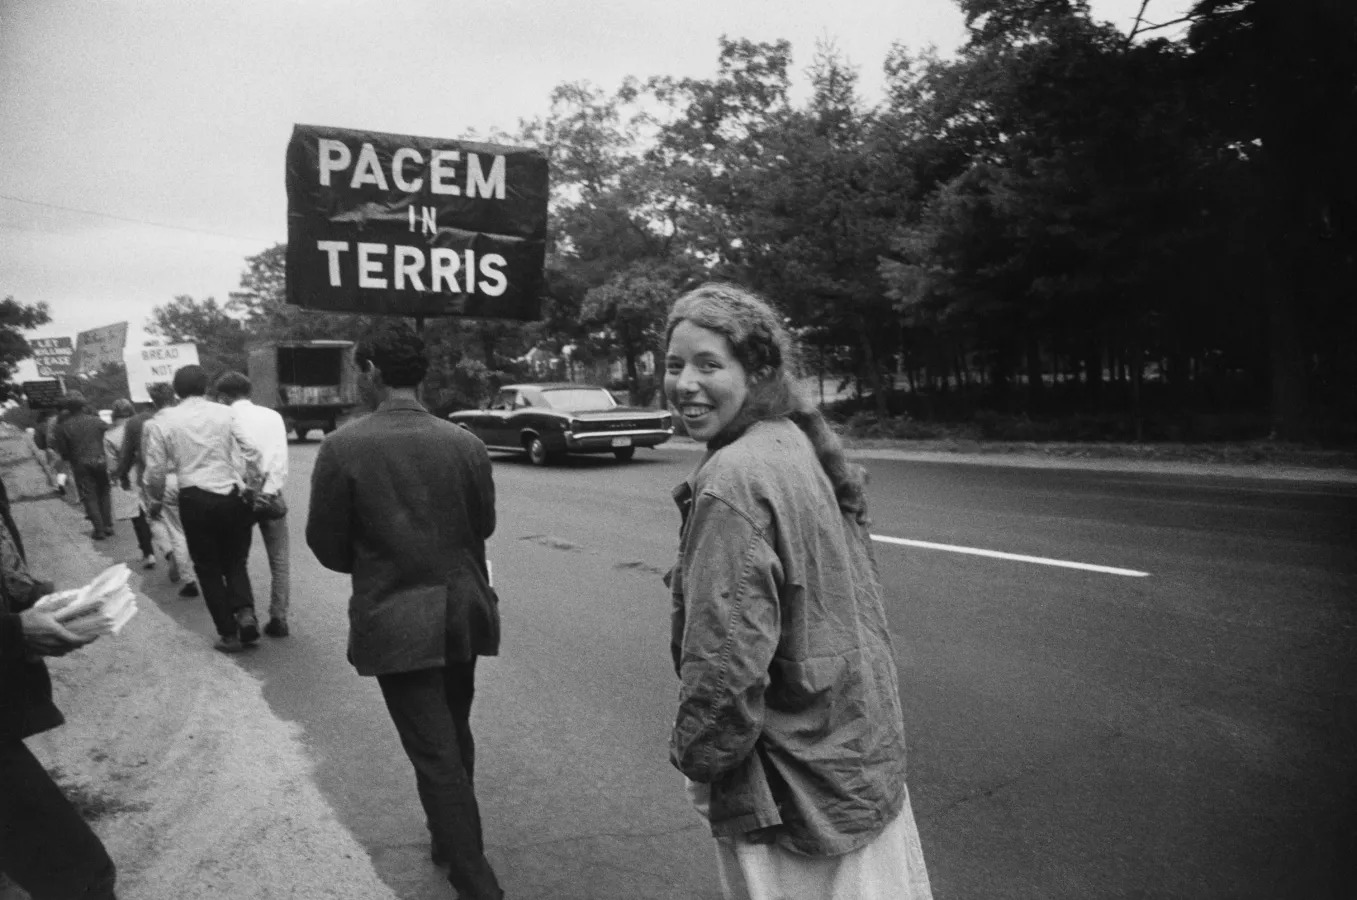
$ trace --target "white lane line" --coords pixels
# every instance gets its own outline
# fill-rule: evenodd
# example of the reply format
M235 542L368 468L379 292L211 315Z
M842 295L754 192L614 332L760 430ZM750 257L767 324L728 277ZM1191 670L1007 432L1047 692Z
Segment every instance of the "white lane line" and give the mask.
M1148 572L1070 561L1016 554L990 550L884 536L873 534L871 539L884 543L938 550L1015 561L1032 563L1130 577L1148 577Z

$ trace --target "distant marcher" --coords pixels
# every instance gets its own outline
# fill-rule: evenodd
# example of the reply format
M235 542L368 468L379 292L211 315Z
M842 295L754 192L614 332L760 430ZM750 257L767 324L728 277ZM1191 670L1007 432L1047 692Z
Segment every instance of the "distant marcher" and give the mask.
M191 598L199 595L192 561L190 557L179 511L177 474L166 473L165 485L157 515L150 514L154 504L145 491L144 435L146 423L165 409L173 406L176 400L172 386L164 382L151 384L147 390L154 408L136 414L126 422L122 448L119 454L118 479L121 484L137 491L143 512L151 527L153 545L158 545L158 552L168 561L168 576L171 583L184 582L178 593L180 597Z
M53 584L33 578L27 566L22 540L11 516L8 494L0 481L0 870L36 900L113 900L117 872L103 844L24 743L25 738L62 725L64 718L52 701L51 682L42 656L61 656L88 643L59 624L51 614L30 609L36 601L53 590Z
M32 432L32 440L39 454L39 461L48 479L49 484L58 496L65 496L67 476L62 467L62 461L51 444L56 411L52 409L43 409L38 411Z
M63 405L55 410L47 422L46 433L46 443L50 458L57 473L59 488L64 496L69 497L71 490L75 490L77 502L84 503L79 494L79 486L70 470L69 466L56 449L56 435L58 427L70 415Z
M252 386L248 376L232 370L220 376L213 387L218 398L231 409L241 439L251 444L259 454L261 469L250 468L246 473L246 482L254 513L266 551L271 574L270 617L263 630L270 637L286 637L289 633L288 616L290 600L288 510L283 494L288 472L288 451L287 430L282 416L273 409L255 405L249 398Z
M671 761L689 780L690 795L717 839L718 870L726 898L798 900L921 900L932 895L906 784L906 745L894 655L866 522L865 474L849 462L818 409L799 395L791 340L774 309L745 290L725 285L705 285L677 299L668 317L665 394L689 434L708 448L692 475L673 492L683 520L678 561L669 576L673 604L672 657L680 682L679 705L670 740Z
M449 880L462 900L498 900L504 894L484 853L480 814L473 783L475 747L469 722L477 657L498 653L499 623L497 600L488 582L484 543L495 528L495 497L490 460L483 444L466 431L426 411L416 396L429 364L422 339L408 328L390 326L358 344L359 384L367 401L379 401L374 412L326 436L314 463L306 533L309 546L323 566L352 576L348 657L360 675L375 676L416 776L417 787L431 836L433 862L449 865Z
M258 466L258 452L241 439L230 409L206 399L208 376L200 365L187 365L174 372L173 385L180 402L147 421L142 438L146 469L144 477L154 517L164 496L166 476L173 472L178 478L180 515L199 585L219 636L215 649L232 654L258 639L259 631L247 568L253 523L244 495L244 472L247 464Z
M55 448L68 464L77 483L77 488L93 530L91 536L94 540L102 540L114 534L108 466L104 454L103 435L109 426L89 408L83 394L72 392L65 397L65 405L68 415L57 427L55 435Z
M141 506L139 491L132 489L130 484L124 487L124 481L119 475L120 458L127 422L136 414L131 400L119 399L112 404L112 426L104 434L104 450L111 482L112 512L114 521L126 520L131 522L142 558L143 568L154 568L156 561L149 522Z

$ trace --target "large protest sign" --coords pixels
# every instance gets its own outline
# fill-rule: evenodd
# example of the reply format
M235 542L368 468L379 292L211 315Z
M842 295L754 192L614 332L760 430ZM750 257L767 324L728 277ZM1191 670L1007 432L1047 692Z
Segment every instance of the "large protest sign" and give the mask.
M74 375L99 372L106 364L122 362L128 327L126 321L77 333L76 346L70 370Z
M374 314L487 317L527 320L539 317L547 217L548 173L546 157L536 149L296 124L287 150L286 181L288 199L287 302L306 308Z
M149 385L160 382L171 383L176 370L190 364L200 364L196 343L182 343L171 345L131 348L126 351L124 358L130 395L133 402L150 402Z
M28 343L31 348L38 375L42 378L67 375L70 371L74 350L72 339L67 337L29 339Z

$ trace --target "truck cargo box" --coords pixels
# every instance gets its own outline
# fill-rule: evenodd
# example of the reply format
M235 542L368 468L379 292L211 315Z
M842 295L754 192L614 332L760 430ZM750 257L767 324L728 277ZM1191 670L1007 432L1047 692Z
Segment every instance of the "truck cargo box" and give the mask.
M336 427L338 419L359 401L354 360L354 343L350 341L314 340L269 342L252 346L248 353L248 374L252 383L252 402L274 409L282 415L289 429L304 437L310 429L319 428L328 433Z

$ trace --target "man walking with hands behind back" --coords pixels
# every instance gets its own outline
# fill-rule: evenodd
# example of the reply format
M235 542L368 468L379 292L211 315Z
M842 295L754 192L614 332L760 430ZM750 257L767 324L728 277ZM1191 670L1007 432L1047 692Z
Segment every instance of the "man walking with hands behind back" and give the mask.
M360 675L375 676L404 748L412 763L431 838L434 862L449 865L449 879L462 900L498 900L504 895L484 854L480 816L473 786L474 745L469 723L476 657L498 653L499 625L497 601L486 577L485 542L495 528L494 490L490 460L483 444L470 433L427 412L416 397L428 364L422 339L406 327L390 326L358 344L359 384L369 402L380 401L373 413L347 425L325 438L314 464L307 528L308 544L324 567L352 575L348 657Z
M253 385L248 377L238 371L230 371L220 376L215 383L215 391L220 401L231 409L241 439L252 445L259 453L259 468L249 468L246 473L246 481L252 501L254 516L263 539L271 574L270 618L262 631L272 637L285 637L289 634L288 615L290 589L289 580L289 544L287 507L282 495L288 473L288 447L286 426L281 415L273 409L256 405L249 399Z
M259 452L240 435L230 410L205 398L209 377L199 365L186 365L175 372L172 382L180 404L164 410L147 423L142 437L146 468L144 477L153 519L159 514L168 473L178 474L180 512L188 547L204 598L219 636L215 649L232 654L258 639L259 633L247 568L253 525L252 516L243 496L243 475L247 465L259 466Z

